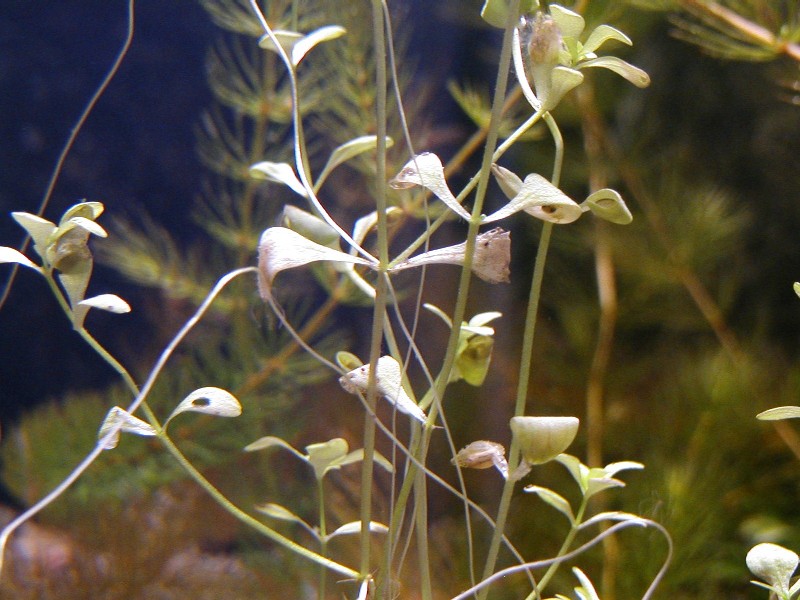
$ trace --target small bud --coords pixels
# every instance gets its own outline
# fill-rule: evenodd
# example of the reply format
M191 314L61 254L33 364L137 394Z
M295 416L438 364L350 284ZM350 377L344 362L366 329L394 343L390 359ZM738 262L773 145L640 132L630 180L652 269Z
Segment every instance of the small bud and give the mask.
M494 467L498 469L505 478L508 474L508 466L505 457L505 449L501 444L489 441L481 440L471 443L459 451L451 462L465 468L482 469L486 469Z
M574 417L542 417L518 416L510 419L510 426L512 433L520 448L524 461L531 466L548 462L566 450L575 438L580 421Z
M752 573L771 585L778 594L783 595L788 594L790 580L800 560L796 553L781 546L770 543L761 543L751 548L746 557L746 564Z

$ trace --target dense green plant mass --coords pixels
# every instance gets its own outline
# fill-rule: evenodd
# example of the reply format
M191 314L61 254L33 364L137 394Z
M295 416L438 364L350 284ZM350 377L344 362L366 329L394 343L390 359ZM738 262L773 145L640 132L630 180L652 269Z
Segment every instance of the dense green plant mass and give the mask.
M2 531L0 590L26 591L7 571L15 559L8 538L25 519L63 494L44 515L87 545L79 524L99 514L115 567L100 571L94 542L70 583L97 595L134 571L127 594L209 594L232 581L221 572L208 584L174 578L154 530L162 518L175 535L175 555L187 562L185 540L235 547L236 597L258 597L259 589L310 597L533 598L560 599L764 597L745 571L783 600L796 597L798 464L800 439L785 419L796 417L796 307L775 299L800 272L793 238L798 182L784 161L797 159L800 118L783 73L797 73L800 16L794 8L767 2L629 2L649 12L620 10L621 3L593 1L566 6L529 0L475 1L468 25L503 37L484 36L492 74L444 84L475 130L457 151L440 142L426 111L436 102L411 68L416 14L380 2L203 0L210 17L225 31L208 51L207 70L214 101L197 125L198 153L209 170L192 210L206 238L189 248L142 209L133 221L115 220L106 232L100 202L80 202L55 221L23 211L12 216L34 241L29 252L0 247L0 258L44 279L77 333L119 374L123 385L98 393L75 393L30 414L6 437L2 451L4 481L31 510ZM127 312L132 308L115 294L89 295L95 257L162 297L194 311L180 332L159 332L152 339L172 338L154 365L121 365L85 327L89 311ZM664 38L660 18L666 9L678 36L727 61L770 62L771 69L712 60ZM131 548L113 534L113 522L132 526L146 520ZM183 511L188 480L194 480L208 501ZM198 527L223 515L225 533ZM783 99L770 103L756 77Z

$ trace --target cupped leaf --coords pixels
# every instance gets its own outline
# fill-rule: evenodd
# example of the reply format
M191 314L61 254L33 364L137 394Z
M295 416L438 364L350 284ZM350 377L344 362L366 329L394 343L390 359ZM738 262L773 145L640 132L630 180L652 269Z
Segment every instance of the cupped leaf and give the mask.
M103 449L107 450L115 448L118 443L121 431L142 436L154 436L158 434L152 426L140 419L132 415L120 407L116 406L110 409L99 430L97 439L103 443ZM110 433L115 430L113 434Z
M9 247L0 247L0 263L15 263L35 270L41 272L41 268L26 257L26 256L17 250Z
M369 135L356 138L345 143L334 149L322 171L316 181L314 187L318 190L333 170L343 163L363 153L373 150L377 147L377 136L373 135ZM385 141L387 149L393 145L393 141L390 137L386 137Z
M553 110L560 102L567 93L582 83L584 79L584 75L577 70L559 65L553 68L550 74L550 80L548 89L546 94L541 94L542 110Z
M311 444L306 447L308 461L314 470L317 479L321 480L329 469L341 466L340 461L349 453L349 447L347 441L342 438L335 438L326 442Z
M580 600L600 600L599 596L589 578L577 567L573 567L573 572L581 584L581 587L575 588L575 592L579 596Z
M186 412L197 412L220 417L236 417L241 415L242 407L238 400L228 391L215 387L204 387L196 390L181 401L165 422L165 428L170 421L179 414Z
M589 478L586 491L584 492L584 496L588 498L607 489L622 487L626 485L623 481L609 477Z
M632 222L633 218L627 206L619 193L612 189L604 188L589 195L582 205L589 209L596 215L612 223L624 225Z
M549 9L550 15L556 23L563 36L577 38L582 32L585 26L585 20L580 14L556 4L550 4Z
M781 420L793 418L800 418L800 407L796 406L782 406L769 409L758 414L756 418L760 420Z
M571 507L568 501L562 496L550 489L534 485L528 485L522 490L529 493L534 493L540 497L545 502L563 514L569 520L571 524L575 524L575 518Z
M800 296L800 282L795 282L793 285L793 289L795 293L799 298Z
M650 77L645 71L615 56L603 56L581 62L578 66L579 69L598 67L610 70L621 76L637 87L642 88L646 88L650 83Z
M582 52L584 55L595 52L598 49L606 42L612 40L618 41L632 47L632 41L627 35L615 28L605 24L601 24L593 30L582 46Z
M501 28L505 28L510 16L510 11L509 0L485 0L484 4L481 11L481 16L486 22L495 27ZM538 7L538 0L521 0L519 6L519 14L524 14L533 10ZM514 21L520 15L513 15Z
M302 197L308 197L306 190L298 178L293 167L287 163L279 163L268 161L263 161L250 166L249 173L252 178L269 181L285 185Z
M104 205L100 202L81 202L71 207L63 214L59 223L59 227L63 226L68 222L76 217L84 218L93 221L97 219L104 211Z
M422 306L440 318L452 329L452 321L450 317L446 313L436 306L432 304L426 303Z
M363 365L363 363L356 355L346 351L338 351L335 356L335 360L338 365L346 371L350 371Z
M343 27L334 25L324 26L304 36L295 42L291 50L290 56L292 64L296 67L311 49L320 43L341 37L347 32Z

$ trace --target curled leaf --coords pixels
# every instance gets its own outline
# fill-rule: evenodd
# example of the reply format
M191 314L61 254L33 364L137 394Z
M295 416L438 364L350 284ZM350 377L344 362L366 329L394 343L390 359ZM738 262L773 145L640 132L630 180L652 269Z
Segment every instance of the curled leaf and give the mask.
M631 223L633 218L627 206L619 193L612 189L604 188L589 195L581 206L585 206L595 214L600 217L612 223L625 225Z
M222 417L236 417L240 415L242 410L240 403L234 396L225 390L215 387L204 387L196 390L183 399L173 411L165 422L165 427L176 416L184 412L197 412Z
M373 135L366 135L351 140L341 145L334 149L314 185L315 189L319 189L332 171L341 164L359 155L374 149L377 147L377 136ZM386 137L385 141L387 149L393 145L393 141L390 137Z
M266 300L270 297L272 283L276 275L281 271L301 266L318 261L328 261L366 265L371 265L365 259L336 250L316 243L289 229L282 227L271 227L264 231L259 242L258 252L259 288L262 298Z
M392 357L388 355L378 358L375 376L377 392L400 411L423 423L427 420L424 412L408 395L402 386L402 373L400 364ZM363 365L342 376L339 380L342 387L350 393L366 393L370 374L370 365Z
M458 465L463 468L486 469L494 467L502 474L505 479L508 475L508 465L505 456L505 448L499 443L483 440L479 440L469 444L458 452L451 462Z
M328 535L326 539L330 539L337 536L344 535L359 534L362 529L362 521L355 521L342 525ZM381 523L373 521L368 522L368 530L372 533L387 533L389 530L387 526Z
M116 406L110 409L99 430L97 439L103 442L103 449L107 450L115 448L118 443L121 431L143 436L154 436L158 434L152 426L140 419L132 415L120 407ZM110 434L112 435L105 439Z
M491 169L501 189L506 196L510 200L517 196L522 188L523 182L515 173L497 164L492 164Z
M30 236L34 243L34 249L40 257L44 258L49 239L50 237L57 228L55 224L50 221L36 215L25 212L12 212L12 217Z
M505 283L509 281L510 247L510 233L500 228L495 228L477 236L472 263L472 270L478 277L490 283ZM432 250L413 257L392 267L389 271L394 272L424 265L437 264L446 264L463 265L466 253L466 242L456 245Z
M575 518L570 504L563 496L547 488L535 485L529 485L523 488L523 492L534 493L540 497L545 502L560 512L567 517L571 524L575 525Z
M111 294L103 294L79 301L79 305L102 310L118 314L122 314L131 312L131 306L117 295Z
M583 212L579 205L572 200L559 189L542 176L534 173L526 177L517 195L503 207L483 220L484 223L493 222L507 217L519 211L524 211L539 219L555 223L563 224L570 223L578 219Z
M426 152L413 157L389 183L393 189L404 189L414 186L421 186L427 189L448 206L453 211L466 220L470 220L470 215L460 204L447 185L444 175L444 168L438 156L434 153Z

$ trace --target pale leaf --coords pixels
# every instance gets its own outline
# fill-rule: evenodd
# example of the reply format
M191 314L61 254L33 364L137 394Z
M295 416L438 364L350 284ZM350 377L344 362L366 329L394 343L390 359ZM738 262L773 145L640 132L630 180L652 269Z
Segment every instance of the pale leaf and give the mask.
M215 387L204 387L196 390L181 401L168 418L165 424L170 422L176 415L186 412L197 412L220 417L235 417L240 415L242 410L239 401L231 394L225 390Z
M341 26L332 25L322 27L310 33L295 43L291 50L291 62L296 67L313 47L320 43L341 37L347 31Z
M282 184L287 186L300 196L307 197L307 191L299 180L292 166L287 163L277 163L269 161L262 161L251 166L249 170L250 176L255 179L260 179Z
M782 406L769 409L758 414L756 418L760 420L781 420L793 418L800 418L800 407L796 406Z
M326 539L330 539L336 536L356 534L360 533L362 529L362 521L355 521L342 525L328 535ZM388 527L385 525L371 520L368 525L369 531L373 533L384 533L388 532Z
M0 247L0 263L15 263L35 270L41 272L41 268L31 261L23 254L15 249L8 247Z
M377 148L377 136L373 135L368 135L356 138L345 143L334 149L327 162L315 183L315 189L319 189L332 171L343 163L361 154ZM387 149L393 145L393 141L390 137L386 137L385 141Z
M110 409L99 430L98 435L98 440L103 441L103 449L113 449L118 445L120 431L143 436L154 436L158 434L152 426L140 419L132 415L120 407L115 406ZM107 439L103 440L115 429L114 433Z
M542 500L560 512L567 517L571 524L575 524L575 518L571 507L568 501L562 496L550 489L534 485L529 485L524 488L524 492L534 493L538 495Z

